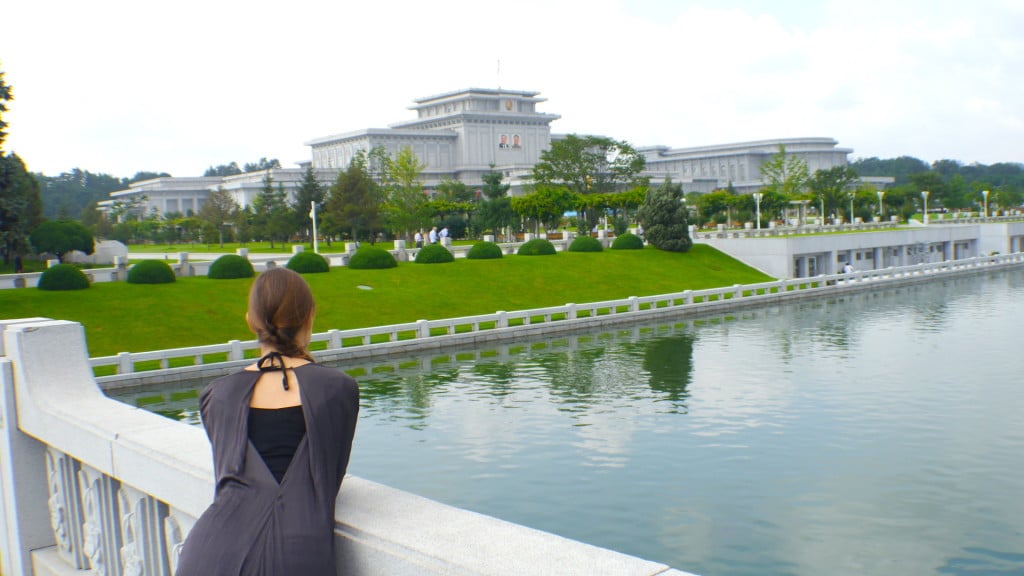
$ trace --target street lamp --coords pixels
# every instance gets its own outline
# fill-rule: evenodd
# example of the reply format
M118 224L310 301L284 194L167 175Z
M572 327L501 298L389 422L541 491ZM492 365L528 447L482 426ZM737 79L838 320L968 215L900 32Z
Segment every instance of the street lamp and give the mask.
M983 190L982 193L984 200L984 212L983 217L987 218L988 216L988 212L987 207L988 199L990 192L989 190Z
M755 201L756 207L756 227L759 231L760 227L761 214L760 211L760 203L764 194L756 191L753 195Z
M921 192L921 195L923 203L923 224L927 225L929 223L928 208L928 197L930 192L926 190Z
M318 253L317 223L316 212L316 202L311 200L311 209L309 215L312 221L312 227L313 243L314 253Z
M884 208L883 199L885 192L880 190L877 193L879 201L879 214L880 218L884 218Z
M855 194L852 192L849 193L850 204L849 219L849 223L852 225L854 221L854 202Z

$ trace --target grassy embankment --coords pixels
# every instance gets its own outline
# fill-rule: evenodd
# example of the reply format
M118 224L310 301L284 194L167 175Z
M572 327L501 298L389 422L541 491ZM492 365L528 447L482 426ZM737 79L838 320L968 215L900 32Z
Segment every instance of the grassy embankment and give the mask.
M319 304L314 331L355 328L549 306L624 298L767 281L771 278L707 246L698 244L687 254L666 253L649 247L641 251L606 251L599 253L561 253L547 257L508 256L499 260L460 260L444 265L400 264L398 268L386 270L356 270L334 267L329 273L305 275ZM144 351L252 339L243 319L250 280L214 280L197 276L166 285L135 285L124 283L96 283L88 291L46 292L35 289L0 290L0 318L40 316L81 322L85 327L91 357L108 355L123 351Z

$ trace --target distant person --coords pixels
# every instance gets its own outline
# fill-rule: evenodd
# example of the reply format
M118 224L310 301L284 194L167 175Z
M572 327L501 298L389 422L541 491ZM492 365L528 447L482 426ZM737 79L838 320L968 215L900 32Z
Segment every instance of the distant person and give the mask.
M414 238L416 248L423 248L423 237L422 228L415 233Z
M429 232L428 237L430 244L436 244L438 241L438 233L435 225Z
M215 485L214 503L200 516L184 543L175 576L242 575L280 576L337 574L334 545L335 503L349 460L359 407L359 392L356 382L342 371L316 364L308 351L316 308L309 287L300 275L282 266L259 274L251 288L246 321L260 342L262 357L251 366L215 380L200 393L201 420L212 445Z
M439 233L439 238L442 243L446 237L447 239L449 235L449 231L447 227L443 227Z
M843 267L843 273L846 274L852 273L855 271L853 266L848 262L846 262Z

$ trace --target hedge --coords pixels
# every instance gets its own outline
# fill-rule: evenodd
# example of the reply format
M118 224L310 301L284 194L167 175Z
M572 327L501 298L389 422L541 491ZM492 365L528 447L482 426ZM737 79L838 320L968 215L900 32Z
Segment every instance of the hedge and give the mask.
M442 245L438 244L425 245L421 250L419 250L415 259L415 263L425 264L448 263L454 261L454 257L450 251Z
M329 271L329 262L322 256L313 252L299 252L292 256L285 267L301 274L312 273L325 273Z
M601 252L603 248L599 240L588 235L576 237L568 248L569 251L574 252Z
M383 249L372 246L360 247L351 258L348 265L351 269L384 269L397 267L397 262L391 253Z
M59 264L44 271L40 277L37 285L38 289L50 291L78 290L90 288L90 283L87 276L78 267L71 264Z
M127 275L127 282L133 284L155 284L172 283L176 281L175 273L167 263L162 260L143 260L130 268Z
M644 248L643 240L637 235L627 232L615 238L611 246L612 249L626 249L631 250Z
M252 265L247 258L239 255L229 254L220 256L211 265L208 272L208 278L215 279L225 279L246 278L253 277L255 273Z
M523 256L550 255L556 254L556 250L553 244L549 240L538 238L526 242L518 249L517 254Z
M466 259L499 259L503 257L503 253L501 247L497 244L493 242L479 242L473 245L466 254Z

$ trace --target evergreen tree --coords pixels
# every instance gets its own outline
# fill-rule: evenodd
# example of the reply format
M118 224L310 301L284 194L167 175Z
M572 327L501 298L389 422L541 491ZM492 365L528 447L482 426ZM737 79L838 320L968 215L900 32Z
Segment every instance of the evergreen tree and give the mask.
M676 252L687 252L693 244L689 234L686 209L682 201L682 186L674 184L668 179L661 187L649 191L638 213L638 218L644 229L644 236L649 243L659 249Z
M296 227L300 231L305 230L309 232L309 237L312 245L312 220L310 216L312 203L316 205L318 211L322 209L326 194L324 187L317 179L311 164L307 168L299 187L296 191L293 207Z
M379 199L378 186L367 171L365 162L353 161L345 172L339 173L337 180L330 190L326 205L324 224L324 230L331 234L349 232L353 241L357 241L365 235L372 237L374 231L381 227L381 207Z

